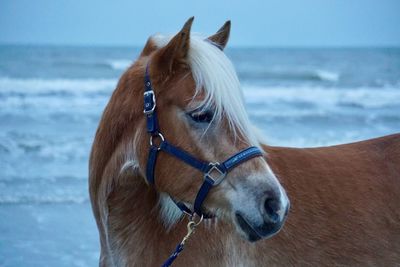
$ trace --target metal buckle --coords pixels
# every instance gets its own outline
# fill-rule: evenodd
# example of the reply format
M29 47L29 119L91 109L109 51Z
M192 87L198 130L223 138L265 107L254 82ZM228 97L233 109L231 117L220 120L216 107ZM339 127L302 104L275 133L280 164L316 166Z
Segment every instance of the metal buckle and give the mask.
M160 133L157 133L157 135L151 135L150 138L150 146L153 147L153 146L157 148L157 150L161 150L161 145L165 140L164 136ZM158 146L155 146L153 140L155 138L160 138L160 142L159 142Z
M222 182L226 175L226 173L219 169L220 163L216 162L214 163L209 163L209 167L210 165L211 167L204 176L205 178L207 177L212 180L214 184L212 185L218 185ZM218 177L215 177L211 174L217 172Z
M153 113L156 107L156 100L155 96L154 91L145 91L144 94L144 98L147 99L145 98L149 95L153 95L152 96L153 105L150 110L147 110L147 108L150 108L150 103L146 103L146 101L145 100L144 106L144 108L143 113L147 115Z

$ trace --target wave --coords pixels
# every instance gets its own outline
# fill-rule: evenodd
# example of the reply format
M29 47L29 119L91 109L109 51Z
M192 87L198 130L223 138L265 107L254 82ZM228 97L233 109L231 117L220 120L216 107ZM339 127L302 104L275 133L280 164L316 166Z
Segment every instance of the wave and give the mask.
M4 78L0 78L0 95L22 95L27 96L31 95L72 94L97 93L109 93L116 86L117 80L115 79L26 79Z
M333 72L322 70L317 70L315 71L316 77L321 80L334 82L339 81L340 75L341 74Z
M79 204L88 203L89 201L88 196L48 196L40 194L33 195L0 195L0 205L3 204Z
M112 69L117 70L124 70L128 68L132 63L132 60L118 59L116 60L110 60L106 62Z
M77 70L87 69L96 70L112 70L119 71L127 69L133 62L132 60L124 59L109 59L111 60L91 61L81 61L77 60L71 61L66 60L62 61L58 61L52 62L52 67L55 66L61 68L73 68Z
M81 108L90 107L89 111L96 107L103 107L117 83L117 79L28 79L0 78L0 105L5 108L14 113L18 108L22 109L42 107L57 110L72 108ZM281 104L292 105L292 109L314 106L320 107L359 108L382 108L394 106L396 107L400 106L400 87L372 87L344 88L301 85L297 87L293 86L257 86L250 84L244 84L243 89L246 102L250 103L269 104L269 109L276 104ZM323 73L318 74L327 76L332 74ZM73 99L64 98L64 96L72 96Z
M245 99L247 103L258 104L266 104L270 105L280 103L292 104L295 108L297 104L312 105L322 107L330 107L334 106L338 107L381 108L395 106L400 107L400 88L378 88L374 87L356 88L336 88L314 87L307 87L303 86L295 87L263 87L247 85L244 88Z
M0 177L0 204L33 204L31 203L39 204L62 203L74 203L79 204L88 202L87 185L87 178L70 176L55 176L43 177L27 176L29 177L21 176L13 176L7 177Z
M260 70L256 71L249 72L245 71L239 71L239 76L243 78L252 79L278 80L289 81L297 80L298 81L317 81L334 82L338 82L340 78L340 74L332 71L322 70Z
M35 157L35 159L52 160L56 159L63 160L81 160L86 158L92 141L90 135L84 138L80 137L74 137L59 139L61 138L54 138L50 139L49 137L29 134L24 134L9 132L4 135L0 135L0 155L3 153L10 154L14 157L20 155L31 155Z

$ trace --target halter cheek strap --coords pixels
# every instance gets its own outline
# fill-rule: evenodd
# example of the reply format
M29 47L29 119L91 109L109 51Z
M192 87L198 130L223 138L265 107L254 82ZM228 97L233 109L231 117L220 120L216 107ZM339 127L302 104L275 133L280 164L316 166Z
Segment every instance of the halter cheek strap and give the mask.
M195 213L201 216L208 217L202 213L202 205L212 187L220 184L231 170L240 164L252 158L262 156L262 151L256 147L250 147L239 152L221 163L215 162L205 162L196 158L185 151L169 143L160 132L157 118L156 101L155 94L151 84L148 68L147 65L145 76L144 107L144 114L146 115L147 125L147 131L150 136L150 146L146 170L146 176L148 183L154 185L155 181L154 172L158 154L161 151L173 156L198 170L204 174L204 179L195 199L193 211L181 202L175 202L179 209L183 212L192 215ZM155 143L158 138L158 144Z

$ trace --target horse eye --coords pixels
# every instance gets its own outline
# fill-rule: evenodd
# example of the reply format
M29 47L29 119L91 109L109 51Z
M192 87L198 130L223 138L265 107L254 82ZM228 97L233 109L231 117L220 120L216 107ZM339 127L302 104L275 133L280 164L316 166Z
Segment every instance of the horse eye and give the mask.
M214 113L210 110L201 110L199 111L195 111L191 113L188 114L192 120L198 123L210 123L212 120L214 116Z

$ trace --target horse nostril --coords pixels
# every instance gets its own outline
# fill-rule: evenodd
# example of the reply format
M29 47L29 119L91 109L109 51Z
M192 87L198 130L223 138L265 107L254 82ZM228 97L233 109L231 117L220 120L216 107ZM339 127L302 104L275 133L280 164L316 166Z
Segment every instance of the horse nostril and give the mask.
M278 212L280 207L279 205L279 201L277 199L273 198L267 198L264 203L264 208L268 217L270 221L275 222L276 222L279 220L279 216Z

